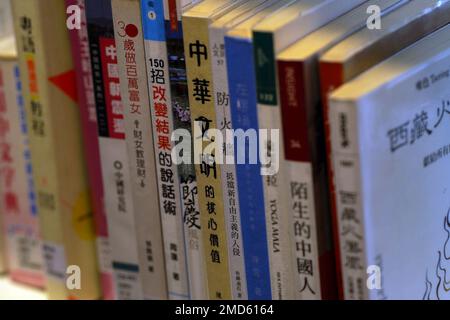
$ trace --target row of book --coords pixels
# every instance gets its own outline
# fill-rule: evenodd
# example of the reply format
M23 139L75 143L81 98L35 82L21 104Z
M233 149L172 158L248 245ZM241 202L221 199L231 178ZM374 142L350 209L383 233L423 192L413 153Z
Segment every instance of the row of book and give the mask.
M0 202L4 258L0 253L0 269L7 270L13 280L46 289L50 299L420 299L449 299L450 240L450 0L71 0L0 0Z

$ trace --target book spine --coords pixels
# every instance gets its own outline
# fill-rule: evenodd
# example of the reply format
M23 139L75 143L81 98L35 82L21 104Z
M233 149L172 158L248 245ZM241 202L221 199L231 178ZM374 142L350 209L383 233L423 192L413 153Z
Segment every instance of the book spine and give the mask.
M245 264L248 299L253 300L268 300L272 299L271 288L268 243L267 239L263 184L260 172L261 167L259 163L253 164L236 164L236 179L238 187L239 208L242 231L243 247ZM225 44L230 100L231 117L234 128L246 131L250 129L258 130L259 126L257 113L256 88L253 49L253 43L249 41L226 37ZM237 145L234 150L237 155Z
M236 178L236 169L234 163L234 145L233 141L228 141L224 139L223 147L224 153L224 162L221 166L222 184L225 218L226 225L229 255L229 262L233 299L238 300L247 300L247 290L243 247L239 206L238 189ZM227 137L227 130L233 129L230 106L230 98L226 65L225 46L225 29L210 28L210 40L211 44L210 48L213 77L215 105L216 119L218 127L221 131L223 137ZM232 159L231 163L228 159Z
M175 141L187 141L192 143L192 130L190 118L190 111L188 91L186 77L186 68L184 52L183 33L183 26L181 22L182 1L175 2L170 0L165 0L166 21L165 21L167 58L167 63L169 70L168 78L169 76L171 103L171 110L173 118L173 128L178 132L175 136ZM178 172L181 194L181 202L184 225L184 229L188 266L189 284L191 299L207 299L207 282L203 239L201 233L202 225L200 219L200 210L199 205L197 179L193 162L184 163L178 164ZM169 14L167 18L167 11Z
M16 60L0 60L0 120L3 129L0 133L1 158L0 165L1 197L1 210L4 215L6 241L8 256L8 267L10 276L14 281L42 288L45 282L43 268L40 233L34 191L34 186L32 178L32 169L29 159L28 133L24 117L24 108L21 87L20 75Z
M280 103L282 118L285 154L288 184L290 186L289 195L291 237L293 257L293 267L295 278L295 288L296 298L309 300L314 299L321 299L321 286L319 268L319 250L315 204L314 199L315 195L314 188L312 159L309 146L308 119L306 107L306 87L305 68L303 62L278 61L278 74L280 86Z
M357 106L350 102L337 102L329 107L329 115L331 135L332 157L336 187L336 201L338 217L338 229L340 240L340 246L344 295L345 300L365 300L369 297L366 282L367 275L366 270L367 266L365 248L365 238L363 208L361 186L360 154L359 149L359 116Z
M191 109L191 123L194 133L194 161L197 175L201 223L204 227L202 231L206 261L206 267L208 283L209 299L232 299L228 257L227 238L222 193L222 181L220 165L215 157L222 146L218 143L219 135L212 136L212 129L217 129L216 115L214 107L213 84L209 35L209 19L190 17L183 16L184 36L184 45L186 61L189 98Z
M83 131L83 137L91 196L95 225L97 246L97 254L100 272L102 290L104 299L109 300L114 299L114 290L113 277L111 263L111 250L109 240L107 223L103 200L104 200L103 182L102 180L99 148L97 119L95 106L94 85L93 87L91 60L87 30L85 7L85 0L66 0L66 5L69 9L73 6L77 6L80 11L80 28L69 31L76 74L78 101L80 109L81 120Z
M150 111L151 106L147 82L144 48L144 40L141 19L140 0L113 0L112 5L119 71L122 101L124 105L124 124L126 141L130 166L132 195L135 212L138 249L143 285L144 299L167 299L167 287L160 213L157 209L159 206L157 185L154 176L156 167L153 146L152 120L154 115ZM145 208L153 208L149 213ZM172 177L168 172L168 178Z
M338 215L336 201L336 196L332 157L331 140L331 131L329 117L329 102L328 100L329 94L343 84L345 80L343 66L340 64L319 62L319 66L321 99L322 105L322 112L324 124L325 144L325 149L327 161L328 180L332 229L336 263L336 274L339 298L343 299L344 295L343 288L343 283L341 265L340 238L338 224Z
M111 2L106 0L100 1L86 1L86 10L89 41L97 118L102 178L104 187L104 202L111 248L112 264L116 299L143 299L143 292L139 261L136 227L131 189L131 181L128 156L125 139L123 119L123 106L120 93L120 85L116 46L114 38Z
M47 259L49 273L55 280L56 297L66 296L71 299L96 299L100 297L100 292L95 249L95 240L84 158L81 135L80 115L78 109L72 57L70 51L68 29L59 27L66 23L66 9L63 1L37 0L20 2L26 6L25 15L20 15L16 23L19 37L28 36L27 40L22 39L21 46L31 46L34 50L26 50L22 47L21 52L31 52L35 61L30 63L27 56L22 56L24 66L35 66L33 73L27 72L32 94L29 103L33 135L38 135L41 139L32 153L36 175L35 182L37 186L39 214L43 211L45 216L41 215L44 238L46 233L50 244L44 245L44 255ZM66 281L66 266L76 266L76 270L82 270L84 276L79 279L79 287ZM53 10L52 19L46 19L46 10L51 5ZM39 87L38 99L32 95L38 92L33 86ZM54 295L50 290L50 298ZM58 44L56 51L54 44ZM65 259L60 258L64 255Z
M187 263L189 260L187 256L188 249L186 248L178 175L178 171L171 154L172 148L171 138L173 133L173 119L170 107L171 100L170 91L169 73L167 61L167 52L165 40L164 15L164 5L161 1L150 6L147 2L142 2L142 15L145 27L144 31L146 60L148 79L147 84L151 97L151 116L153 125L154 151L158 159L156 169L156 174L159 191L160 206L163 229L167 270L167 277L169 289L169 298L174 299L190 299ZM152 18L148 15L154 14Z
M43 243L43 253L46 275L46 281L45 286L49 299L67 299L67 294L64 281L64 277L66 266L66 255L63 240L61 215L56 212L55 195L56 191L55 184L56 168L50 162L55 158L52 139L49 130L49 108L42 109L42 84L37 82L37 65L36 49L37 41L36 36L37 30L40 26L37 19L33 0L27 0L13 3L13 12L18 51L23 87L23 91L27 122L30 132L30 148L32 156L32 163L35 186Z
M268 155L271 165L275 159L279 161L279 171L270 173L262 178L264 186L269 248L269 254L271 270L272 294L274 299L293 299L292 272L291 264L284 262L292 260L290 237L291 230L289 226L289 214L287 206L287 197L288 193L285 174L286 166L284 162L284 145L280 142L283 138L281 132L281 114L279 106L277 77L273 33L254 32L254 48L258 104L257 108L259 125L260 129L269 129L269 134L265 135L261 143L267 150L271 150ZM272 141L270 133L278 130L280 141Z

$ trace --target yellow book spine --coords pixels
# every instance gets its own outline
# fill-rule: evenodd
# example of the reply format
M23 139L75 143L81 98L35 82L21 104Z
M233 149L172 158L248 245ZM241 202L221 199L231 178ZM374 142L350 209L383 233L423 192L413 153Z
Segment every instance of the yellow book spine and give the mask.
M24 100L28 126L30 131L30 145L38 207L44 245L44 257L46 264L48 298L53 299L99 299L100 294L92 215L83 153L79 110L72 89L74 73L68 31L65 27L66 21L64 0L22 0L13 2L16 37L18 41L19 60L23 83ZM48 16L49 7L52 11L52 16Z
M213 82L211 60L208 28L210 23L210 19L185 16L183 20L185 52L189 97L194 145L199 145L198 139L201 139L202 151L197 155L194 146L194 157L198 186L198 191L202 231L206 261L208 289L210 299L232 299L229 269L225 219L222 194L221 172L220 167L215 158L218 150L222 145L217 143L216 148L207 148L212 143L204 129L217 129L213 88Z

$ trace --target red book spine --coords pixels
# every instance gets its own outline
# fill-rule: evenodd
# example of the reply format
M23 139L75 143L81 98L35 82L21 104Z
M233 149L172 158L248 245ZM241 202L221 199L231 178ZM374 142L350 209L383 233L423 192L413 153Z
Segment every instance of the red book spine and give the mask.
M76 80L81 119L87 166L88 171L92 204L96 231L99 260L103 298L109 300L114 299L114 292L112 268L104 265L110 260L106 257L110 253L109 247L107 221L104 205L104 193L100 157L98 135L98 129L92 78L92 69L87 30L85 11L85 0L66 0L67 7L74 5L78 6L81 10L81 28L70 30L70 38L72 46L72 51L76 73Z
M314 142L309 135L308 124L307 95L307 89L305 75L305 66L303 62L289 61L278 61L278 66L281 96L280 94L282 124L284 141L285 155L286 160L294 162L307 162L314 166L312 155L312 148L317 146L310 145ZM335 262L332 251L326 243L323 234L320 230L323 226L316 224L319 253L319 267L321 294L321 299L336 299L336 293ZM326 215L329 213L317 211L319 215ZM314 185L315 174L311 178ZM316 221L323 221L324 217L321 219L316 219Z
M335 249L336 269L336 273L338 288L339 298L344 299L340 248L339 233L338 220L339 216L337 211L335 186L331 152L331 130L329 120L329 103L328 98L332 91L336 89L344 83L344 73L342 64L334 63L325 63L321 62L319 67L320 71L320 86L321 90L322 112L324 121L325 139L327 163L331 212L333 235Z

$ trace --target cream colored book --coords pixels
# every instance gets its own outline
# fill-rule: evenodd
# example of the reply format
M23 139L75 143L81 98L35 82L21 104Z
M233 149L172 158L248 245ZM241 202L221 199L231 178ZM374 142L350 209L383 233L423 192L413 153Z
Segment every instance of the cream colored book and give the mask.
M13 2L15 27L23 85L24 99L27 121L29 129L31 154L42 235L44 243L43 248L46 267L48 296L52 299L98 299L101 295L99 285L95 240L82 143L80 117L75 94L73 65L68 32L66 26L66 8L63 0L23 0ZM47 15L50 7L52 15Z
M220 164L216 162L214 150L203 152L203 148L211 143L205 133L205 128L217 128L215 109L215 99L213 95L213 81L209 33L209 25L239 6L244 1L228 1L224 0L218 1L206 0L195 6L183 14L182 20L184 31L184 44L191 115L194 143L200 150L198 155L194 154L193 159L196 169L200 210L200 216L206 261L206 267L209 299L232 299L229 262L229 251L227 247L227 234L222 192L222 178ZM222 148L222 144L215 149Z
M141 270L142 286L145 299L168 299L165 262L158 195L155 153L153 147L153 136L151 116L151 107L147 79L143 32L140 5L140 0L112 0L112 6L120 81L121 96L124 109L124 118L125 138L129 159L133 202L136 219L136 229ZM182 270L178 270L180 281L186 281L186 275L182 276ZM181 258L184 252L180 252L180 262L183 267L185 262Z

